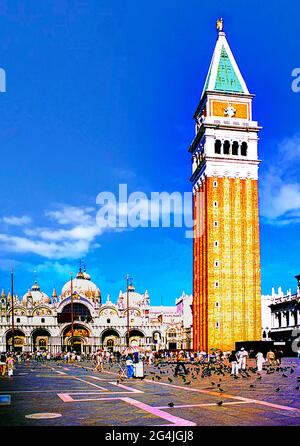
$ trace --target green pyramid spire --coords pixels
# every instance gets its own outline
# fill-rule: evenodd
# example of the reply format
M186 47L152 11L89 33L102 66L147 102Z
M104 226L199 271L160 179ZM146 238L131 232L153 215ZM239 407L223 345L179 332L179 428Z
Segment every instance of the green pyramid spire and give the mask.
M214 89L217 90L229 92L235 92L242 93L244 92L236 73L229 58L224 45L222 47L217 73Z
M247 87L236 62L226 39L224 31L219 31L218 37L216 45L209 69L202 94L206 91L226 92L230 93L249 94Z

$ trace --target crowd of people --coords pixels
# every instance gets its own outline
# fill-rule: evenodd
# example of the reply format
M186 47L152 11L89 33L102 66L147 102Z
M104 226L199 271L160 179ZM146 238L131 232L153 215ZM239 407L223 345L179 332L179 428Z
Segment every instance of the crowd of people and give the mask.
M256 371L261 372L265 363L273 366L281 364L281 359L283 355L283 351L273 350L269 350L265 357L261 351L256 352L252 351L249 352L242 347L239 351L231 351L223 352L213 348L209 353L202 351L198 352L182 351L141 351L123 356L120 352L118 355L100 350L95 354L93 358L95 362L95 370L100 372L104 370L104 363L119 363L122 359L126 365L127 371L127 378L132 378L134 373L135 365L141 362L145 364L157 366L160 362L169 363L176 363L174 374L175 378L180 373L187 374L187 364L202 365L222 364L230 369L230 375L235 376L247 369L248 363L250 357L254 359L256 363Z
M94 364L94 369L100 372L104 370L104 364L125 364L127 369L127 378L133 377L135 364L141 363L156 366L161 362L176 363L174 377L181 373L187 374L186 364L222 364L231 369L231 375L236 376L242 371L246 370L249 357L255 358L256 364L256 370L259 372L263 370L264 363L271 365L280 365L283 352L276 350L269 350L265 357L261 351L255 352L251 351L249 352L242 347L237 351L231 351L223 352L216 349L212 349L208 352L202 351L198 352L186 351L168 351L164 350L154 351L145 351L141 349L135 352L123 354L119 351L115 352L99 349L96 353L80 354L75 351L61 352L53 354L46 350L39 350L29 353L9 352L1 354L0 369L1 376L13 376L13 371L16 363L24 363L34 360L43 363L47 361L63 361L66 363L71 363L85 361L92 361Z
M253 351L249 352L242 346L239 351L231 351L223 352L219 350L213 349L208 353L203 351L190 353L190 352L179 351L176 355L176 366L174 376L177 376L181 369L185 374L187 373L185 363L206 364L223 364L231 368L231 375L238 375L240 371L245 371L247 367L247 363L250 356L256 360L256 368L258 372L263 371L263 364L267 362L270 365L280 365L283 352L276 350L275 351L269 350L265 358L261 351L255 352ZM166 352L165 357L172 360L172 352Z

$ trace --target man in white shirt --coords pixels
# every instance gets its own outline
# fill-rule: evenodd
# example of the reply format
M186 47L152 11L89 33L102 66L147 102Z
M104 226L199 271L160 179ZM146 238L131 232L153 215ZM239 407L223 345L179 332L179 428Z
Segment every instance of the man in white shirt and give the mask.
M245 370L246 368L247 362L248 352L242 347L238 353L239 369Z

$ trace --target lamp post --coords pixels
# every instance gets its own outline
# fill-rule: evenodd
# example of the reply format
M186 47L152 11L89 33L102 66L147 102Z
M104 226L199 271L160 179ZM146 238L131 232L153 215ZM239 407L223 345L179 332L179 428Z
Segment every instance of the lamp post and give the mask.
M12 306L12 350L14 353L15 349L15 341L14 324L14 273L12 269L11 274L11 288Z
M73 348L74 324L74 320L73 303L73 275L74 274L70 273L70 282L71 294L71 298L70 302L71 304L71 349L73 352Z

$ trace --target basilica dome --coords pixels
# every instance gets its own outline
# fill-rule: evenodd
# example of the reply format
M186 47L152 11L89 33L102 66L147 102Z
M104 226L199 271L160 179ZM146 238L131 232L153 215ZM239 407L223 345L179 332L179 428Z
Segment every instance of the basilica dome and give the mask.
M26 306L28 298L31 299L34 306L40 304L50 304L51 302L50 297L45 293L40 290L40 286L38 284L36 280L33 285L23 297L22 300L22 304Z
M136 292L134 287L132 283L128 287L128 295L129 307L138 307L145 306L149 305L149 296L147 291L143 294ZM120 291L118 301L118 306L122 308L126 308L127 306L127 292L122 293L122 291Z
M91 300L95 302L100 301L101 295L100 291L96 284L91 281L90 275L80 269L76 276L72 281L73 290L74 298L77 295ZM61 299L64 299L70 296L71 292L71 279L62 287Z

